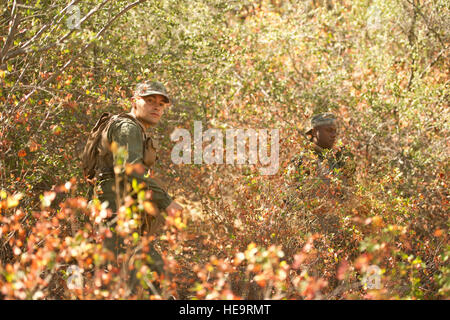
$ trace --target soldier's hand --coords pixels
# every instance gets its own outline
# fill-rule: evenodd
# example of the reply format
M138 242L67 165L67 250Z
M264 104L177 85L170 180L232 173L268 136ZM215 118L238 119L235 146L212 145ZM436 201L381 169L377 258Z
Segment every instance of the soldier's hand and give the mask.
M177 214L182 212L183 208L183 207L174 201L172 201L169 206L165 209L166 211L169 216L176 216Z

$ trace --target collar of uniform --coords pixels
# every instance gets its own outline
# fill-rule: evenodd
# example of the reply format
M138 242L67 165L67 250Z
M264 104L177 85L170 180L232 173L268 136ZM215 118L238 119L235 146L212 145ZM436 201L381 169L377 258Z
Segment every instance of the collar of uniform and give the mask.
M317 155L320 159L320 160L324 160L325 158L329 158L329 156L334 157L334 151L331 149L326 149L321 147L315 143L313 142L311 142L312 146L312 148Z

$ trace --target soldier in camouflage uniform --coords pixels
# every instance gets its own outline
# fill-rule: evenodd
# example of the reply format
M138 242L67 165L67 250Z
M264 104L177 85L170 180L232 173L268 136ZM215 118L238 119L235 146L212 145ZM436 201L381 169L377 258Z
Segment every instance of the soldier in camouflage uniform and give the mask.
M296 181L289 187L295 187L298 192L289 192L289 198L285 203L291 207L295 207L295 199L301 192L307 197L312 195L315 197L336 197L340 201L345 198L344 193L330 189L332 179L337 179L341 181L341 186L347 184L354 170L352 160L353 156L346 147L342 147L337 150L334 150L337 134L337 119L335 115L331 113L322 113L314 115L311 119L310 124L305 133L309 140L306 144L306 148L292 159L287 173ZM338 222L336 217L329 215L319 217L320 223L326 231L335 230Z
M128 154L127 163L135 165L142 165L146 170L141 173L136 173L140 170L135 170L126 176L130 182L134 179L139 183L144 182L148 189L152 191L152 201L157 205L158 209L163 210L170 214L182 209L181 206L172 200L172 198L157 184L155 180L146 176L146 172L155 162L157 158L156 154L157 148L156 142L151 136L149 130L158 123L164 111L170 104L170 99L164 86L158 82L146 82L137 85L133 99L133 106L131 112L127 115L130 117L120 117L119 115L103 133L99 155L100 160L97 168L98 176L98 196L101 201L108 201L109 207L113 212L117 210L114 173L112 154L110 148L112 142L116 142L118 147L122 146L126 148Z
M141 168L125 175L130 185L134 178L139 183L145 183L147 190L151 190L151 201L155 206L156 218L152 217L152 226L148 230L155 232L154 226L163 222L161 213L164 209L168 215L176 215L183 208L171 198L166 191L161 188L155 180L147 175L148 169L155 164L157 148L156 142L151 136L149 130L158 123L166 108L170 106L171 101L164 86L160 82L147 82L137 84L132 103L132 110L127 114L113 116L101 134L101 139L99 144L95 170L96 174L96 180L95 193L101 202L108 201L108 207L115 213L118 208L114 164L118 155L112 153L111 146L114 141L118 149L123 146L128 152L124 162ZM121 238L113 231L113 237L105 239L104 246L112 251L117 255L126 249ZM160 272L163 272L163 260L152 247L149 252L153 262L153 268ZM137 281L133 273L131 279L131 287L135 287ZM119 183L119 194L123 194L124 183ZM114 229L114 215L110 221L110 226Z

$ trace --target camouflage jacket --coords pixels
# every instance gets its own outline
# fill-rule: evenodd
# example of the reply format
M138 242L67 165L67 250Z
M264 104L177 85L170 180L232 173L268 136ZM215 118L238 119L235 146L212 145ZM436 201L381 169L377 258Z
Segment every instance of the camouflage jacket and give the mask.
M116 201L114 166L117 160L110 150L110 146L113 141L117 143L118 147L125 147L128 155L124 162L131 164L140 164L148 171L150 165L156 160L156 156L152 154L148 155L146 146L149 145L155 149L154 141L139 123L124 117L118 117L109 127L104 130L99 148L99 158L98 179L96 192L100 201L108 201L110 208L115 212L117 208ZM138 173L135 171L125 176L130 183L134 178L139 183L145 183L148 190L152 190L152 199L160 209L164 210L172 202L172 198L159 186L155 180L146 175L146 173Z
M324 203L315 200L332 197L339 201L345 200L348 194L347 189L349 178L352 174L352 170L347 170L355 163L351 161L352 155L347 148L342 148L334 152L331 150L327 151L317 147L312 142L307 142L303 150L292 158L285 172L286 176L283 197L284 204L287 214L293 214L297 216L298 212L304 212L305 203L309 209L310 203L320 204ZM337 219L335 215L331 214L315 216L322 226L322 230L329 230L329 226L335 226Z
M342 147L336 151L328 150L324 150L310 142L306 149L292 159L288 168L288 174L294 178L297 182L302 182L306 179L315 179L329 184L331 178L337 178L348 179L354 172L353 154L349 150L347 147Z

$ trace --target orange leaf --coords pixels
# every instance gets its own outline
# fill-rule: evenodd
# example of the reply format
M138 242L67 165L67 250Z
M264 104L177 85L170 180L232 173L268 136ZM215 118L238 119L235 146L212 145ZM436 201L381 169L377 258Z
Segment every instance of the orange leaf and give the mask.
M19 201L23 198L23 194L19 193L7 198L7 208L9 208L16 207L19 203Z
M34 152L38 150L40 145L35 142L36 141L31 140L29 146L30 152Z
M155 216L157 215L159 211L157 207L151 202L145 201L144 204L144 210L150 215Z
M349 269L349 265L347 261L345 260L343 260L340 265L337 272L337 279L339 280L343 280L345 277L346 273L348 270Z

